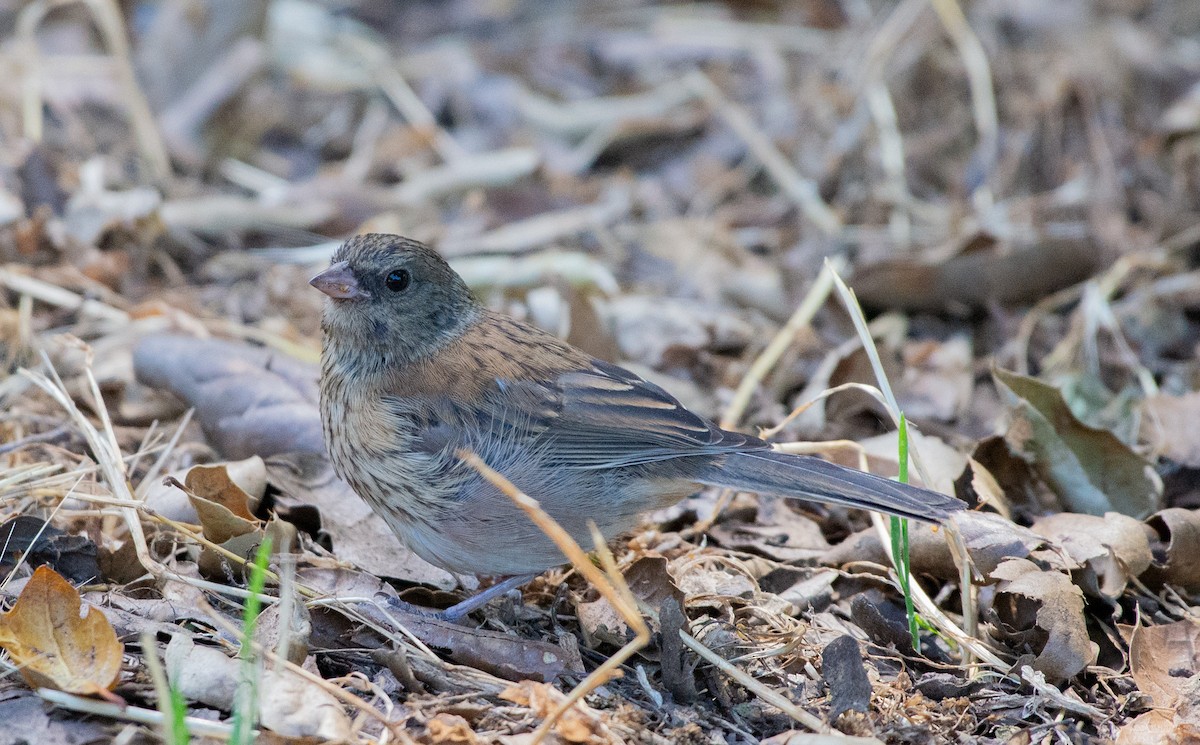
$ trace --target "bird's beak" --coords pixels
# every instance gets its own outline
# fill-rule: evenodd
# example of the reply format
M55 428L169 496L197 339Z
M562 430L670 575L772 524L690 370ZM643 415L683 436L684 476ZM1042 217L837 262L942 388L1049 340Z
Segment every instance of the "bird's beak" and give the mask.
M309 284L331 298L340 300L365 299L370 297L369 293L360 288L347 262L341 261L333 264L328 268L311 279Z

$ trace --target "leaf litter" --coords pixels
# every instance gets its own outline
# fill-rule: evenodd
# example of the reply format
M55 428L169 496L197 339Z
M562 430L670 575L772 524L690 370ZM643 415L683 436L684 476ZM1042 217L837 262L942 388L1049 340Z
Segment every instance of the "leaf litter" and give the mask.
M178 3L92 3L45 16L45 2L0 11L1 56L14 70L0 133L0 561L5 606L2 711L17 731L111 739L126 722L155 737L158 690L142 672L148 631L187 704L194 734L225 736L238 674L245 563L268 535L274 546L255 644L264 651L263 736L381 742L530 742L579 682L639 635L576 569L552 570L458 626L382 611L385 598L445 607L489 578L456 578L407 552L327 465L316 406L320 298L303 284L345 236L368 229L400 232L438 245L484 301L650 377L698 410L842 462L894 475L897 447L871 362L845 309L816 290L822 259L835 253L870 316L879 359L909 420L928 484L978 505L945 530L911 526L913 580L964 639L934 617L914 652L890 569L889 542L863 514L748 495L699 494L614 542L615 562L651 635L548 731L561 742L1188 742L1200 726L1195 644L1200 493L1196 427L1200 212L1194 196L1197 66L1186 42L1200 30L1194 3L1067 4L1050 14L1028 4L939 2L863 7L828 2L543 8L538 2L323 5L296 0ZM72 634L46 637L56 618Z

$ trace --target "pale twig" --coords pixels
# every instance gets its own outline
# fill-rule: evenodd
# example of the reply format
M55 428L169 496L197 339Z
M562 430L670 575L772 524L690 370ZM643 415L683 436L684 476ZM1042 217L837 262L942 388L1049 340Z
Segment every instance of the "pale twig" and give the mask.
M400 204L412 205L471 189L504 186L512 183L533 173L541 162L541 156L533 148L517 147L464 156L439 166L415 173L394 189L392 195Z
M622 188L613 188L601 199L594 204L543 213L503 225L479 236L442 241L437 248L447 256L468 253L514 253L528 251L549 244L556 240L587 232L597 226L606 226L624 219L632 208L632 202L627 192Z
M802 709L778 692L755 679L708 648L684 630L680 628L679 635L684 644L710 663L767 703L775 707L802 725L814 732L821 733L829 732L830 728L816 716Z
M796 203L806 217L826 235L836 235L843 226L841 217L824 202L814 181L804 178L792 164L754 123L752 117L744 108L728 99L706 74L694 70L687 77L688 84L708 103L710 107L743 141L782 191Z
M36 693L43 699L58 707L121 721L128 721L161 728L168 719L159 711L132 706L125 704L121 705L46 688L39 688ZM189 732L198 736L215 738L226 740L232 735L232 728L224 723L193 717L185 717L184 722Z
M614 127L624 121L653 119L666 115L673 109L695 98L697 94L685 81L671 80L651 90L629 95L595 97L566 102L557 102L527 90L521 90L517 104L520 112L530 124L543 130L569 136L581 136L603 129Z
M574 567L611 605L634 632L635 637L576 686L535 731L531 745L541 742L555 723L574 703L618 673L620 665L650 641L650 631L637 609L636 602L617 568L603 538L592 523L592 534L604 571L597 568L570 534L540 507L537 501L524 493L472 452L460 450L458 456L514 502L546 536L550 538Z
M91 298L87 298L74 292L42 280L0 267L0 284L21 295L25 295L52 306L76 311L83 315L88 315L118 324L124 324L130 321L129 314L125 311Z

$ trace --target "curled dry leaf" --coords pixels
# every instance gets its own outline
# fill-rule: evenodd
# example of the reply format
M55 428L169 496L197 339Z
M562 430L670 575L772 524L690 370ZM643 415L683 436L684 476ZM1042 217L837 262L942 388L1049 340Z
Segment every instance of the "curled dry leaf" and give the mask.
M1156 537L1153 548L1154 563L1146 573L1145 580L1155 585L1166 583L1179 586L1189 591L1200 587L1200 562L1196 561L1196 547L1200 545L1200 511L1170 508L1161 511L1150 517L1146 523Z
M283 452L303 452L324 453L324 442L316 404L318 372L315 367L272 351L232 342L157 334L141 340L134 351L135 372L139 381L149 386L171 391L195 408L197 419L211 441L223 455L233 458L246 458L257 454L264 457Z
M213 465L198 465L171 473L170 477L184 484L196 494L229 507L236 514L247 519L253 519L253 513L266 491L267 483L266 463L256 455L241 461L230 461ZM199 518L187 494L175 487L167 479L150 486L145 497L145 502L148 507L164 517L186 523L199 523ZM198 469L209 473L193 475ZM245 505L244 509L236 509L237 504Z
M51 688L78 694L100 694L115 687L121 668L123 647L104 614L90 606L82 613L80 594L70 583L50 568L44 566L38 568L25 586L12 609L0 616L0 644L8 653L30 686Z
M1200 623L1188 618L1177 622L1143 627L1119 624L1118 629L1129 646L1129 669L1134 681L1142 692L1152 698L1154 707L1175 709L1182 700L1181 682L1200 673Z
M1082 569L1074 573L1075 581L1090 595L1116 599L1122 594L1129 579L1138 577L1151 565L1152 557L1146 527L1142 522L1118 513L1109 512L1103 517L1070 513L1059 513L1041 518L1031 527L1032 531L1061 546L1073 560L1081 565Z
M1053 682L1060 682L1071 678L1096 660L1100 648L1089 639L1085 618L1083 593L1066 574L1055 571L1043 571L1033 562L1023 559L1013 559L1004 562L995 569L993 576L1000 580L993 608L996 619L996 635L1017 652L1034 654L1033 668Z
M436 715L425 724L428 735L428 741L434 745L478 745L481 741L475 733L468 721L461 716L444 712Z
M1162 483L1150 464L1109 431L1093 428L1081 423L1068 406L1059 389L1037 379L996 368L993 373L999 387L1008 394L1013 420L1006 436L1010 447L1032 459L1041 476L1055 491L1070 511L1100 516L1111 510L1139 518L1149 515L1157 506L1162 493Z
M226 507L235 515L250 520L255 520L254 510L266 490L266 466L261 458L254 456L243 461L209 466L195 466L188 470L184 483L198 496Z

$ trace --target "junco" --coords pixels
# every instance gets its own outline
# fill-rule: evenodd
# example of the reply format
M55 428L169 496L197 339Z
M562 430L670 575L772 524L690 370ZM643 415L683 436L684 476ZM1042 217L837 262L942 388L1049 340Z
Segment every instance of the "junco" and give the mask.
M779 453L757 437L721 429L685 408L665 390L616 365L600 361L537 328L485 308L474 299L463 281L436 252L416 241L393 235L371 234L351 238L333 256L331 266L310 281L329 297L323 315L321 410L325 436L335 470L418 556L451 572L525 577L565 562L560 550L508 499L455 454L468 448L532 497L582 545L590 545L589 520L608 538L634 527L642 513L674 503L708 485L846 505L937 523L964 506L958 499L804 456Z

